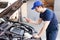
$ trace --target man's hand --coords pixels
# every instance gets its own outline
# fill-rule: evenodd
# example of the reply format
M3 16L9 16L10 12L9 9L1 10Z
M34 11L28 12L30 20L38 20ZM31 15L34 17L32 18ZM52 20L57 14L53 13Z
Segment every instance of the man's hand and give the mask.
M39 38L40 38L38 34L34 34L36 35L33 35L33 37L38 39Z
M32 19L26 18L24 19L29 23L31 20Z

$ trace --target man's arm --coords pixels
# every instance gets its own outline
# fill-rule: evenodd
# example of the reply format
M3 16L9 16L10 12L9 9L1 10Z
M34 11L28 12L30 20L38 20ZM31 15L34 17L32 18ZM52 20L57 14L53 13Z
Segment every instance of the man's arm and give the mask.
M37 21L34 21L30 19L26 18L26 21L29 23L38 25L39 24L43 21L42 20L40 17Z
M45 21L45 22L41 30L38 35L40 38L46 30L50 22L51 21Z

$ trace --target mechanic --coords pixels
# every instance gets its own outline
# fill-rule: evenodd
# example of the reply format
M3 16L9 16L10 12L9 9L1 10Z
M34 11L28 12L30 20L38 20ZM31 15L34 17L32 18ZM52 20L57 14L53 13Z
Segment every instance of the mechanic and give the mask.
M33 21L33 20L29 18L25 18L28 23L34 24L38 24L42 23L43 20L44 22L43 26L38 34L34 35L33 34L34 38L40 38L45 32L46 30L46 40L56 40L58 32L58 21L55 14L52 10L45 7L44 6L42 2L41 1L37 1L35 2L34 3L32 9L33 10L34 10L39 13L40 13L39 19L37 21Z

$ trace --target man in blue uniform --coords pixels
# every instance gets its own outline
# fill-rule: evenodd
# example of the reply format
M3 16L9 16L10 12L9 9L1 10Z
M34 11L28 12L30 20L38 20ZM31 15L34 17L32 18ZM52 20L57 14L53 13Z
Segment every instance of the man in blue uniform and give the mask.
M32 35L36 38L40 38L46 30L46 40L56 40L57 35L58 31L58 23L55 13L51 10L47 8L44 7L42 2L41 1L37 1L35 2L34 3L32 9L33 10L34 8L36 12L40 13L40 17L39 15L40 18L36 21L34 21L28 18L26 18L26 21L33 24L40 24L43 20L44 22L43 27L42 28L38 34L34 35Z

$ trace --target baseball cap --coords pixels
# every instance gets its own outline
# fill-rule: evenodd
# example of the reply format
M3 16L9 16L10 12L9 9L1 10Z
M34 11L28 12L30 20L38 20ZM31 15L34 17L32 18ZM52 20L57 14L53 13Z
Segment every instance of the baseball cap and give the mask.
M34 1L33 7L31 9L33 10L34 9L38 6L42 6L44 4L40 1L36 1L35 3Z

